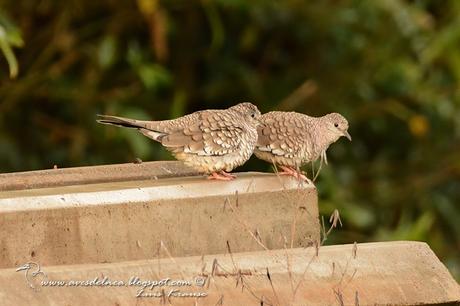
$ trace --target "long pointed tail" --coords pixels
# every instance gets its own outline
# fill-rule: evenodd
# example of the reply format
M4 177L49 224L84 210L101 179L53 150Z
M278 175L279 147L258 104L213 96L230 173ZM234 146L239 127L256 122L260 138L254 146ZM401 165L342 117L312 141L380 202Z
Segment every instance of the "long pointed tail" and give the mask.
M101 115L97 114L98 118L96 121L99 123L104 124L108 124L122 127L135 128L145 128L145 124L141 121L133 119L126 118L114 116L105 115Z
M152 130L150 126L152 122L138 120L121 117L105 115L97 115L99 119L95 120L99 123L118 126L119 127L135 128L139 130L143 134L148 137L156 141L161 141L161 138L166 134L158 131Z

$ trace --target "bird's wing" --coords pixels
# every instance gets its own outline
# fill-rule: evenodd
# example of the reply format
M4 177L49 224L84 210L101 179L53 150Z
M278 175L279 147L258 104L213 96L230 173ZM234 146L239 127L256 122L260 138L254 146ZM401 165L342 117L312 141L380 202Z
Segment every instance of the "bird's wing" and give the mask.
M239 118L235 118L227 112L223 111L208 111L200 113L199 120L193 124L178 129L160 138L161 143L168 149L174 153L180 153L180 152L205 156L219 156L235 152L239 150L244 132L243 126L237 122Z
M298 116L294 115L290 116L288 112L278 116L275 114L262 119L262 123L258 128L258 138L257 149L261 151L268 152L274 155L291 158L299 154L303 147L310 137L310 133L305 121Z

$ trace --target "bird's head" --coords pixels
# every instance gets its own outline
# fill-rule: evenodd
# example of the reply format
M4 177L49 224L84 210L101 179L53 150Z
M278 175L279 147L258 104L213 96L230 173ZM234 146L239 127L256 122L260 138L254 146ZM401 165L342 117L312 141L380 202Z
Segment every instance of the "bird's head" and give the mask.
M231 107L230 109L231 109L238 112L242 115L243 119L247 120L247 121L256 126L260 124L258 120L261 115L260 111L258 109L254 104L247 102L243 102Z
M328 135L331 139L334 142L343 136L350 140L351 141L352 140L351 136L348 132L349 125L347 120L341 115L337 113L331 113L324 116L325 121L328 133Z

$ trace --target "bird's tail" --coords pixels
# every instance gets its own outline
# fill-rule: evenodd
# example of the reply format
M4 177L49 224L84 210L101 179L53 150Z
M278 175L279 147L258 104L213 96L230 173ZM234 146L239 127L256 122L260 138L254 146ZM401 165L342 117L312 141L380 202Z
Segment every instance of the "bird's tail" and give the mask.
M105 115L97 115L98 117L97 122L103 124L107 124L124 127L133 128L145 128L145 124L143 121L132 119L121 117Z
M102 124L106 124L113 125L121 127L133 128L138 129L141 133L150 138L157 141L160 141L162 136L166 135L161 132L155 130L153 125L154 121L145 121L132 119L121 117L106 115L97 115L98 117L97 122Z

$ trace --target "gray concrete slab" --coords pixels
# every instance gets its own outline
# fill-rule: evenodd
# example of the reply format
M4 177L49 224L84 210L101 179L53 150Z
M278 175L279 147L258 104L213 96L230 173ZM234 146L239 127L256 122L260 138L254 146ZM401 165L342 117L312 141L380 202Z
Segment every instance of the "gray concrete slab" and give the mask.
M319 225L316 187L288 177L278 177L273 174L251 173L239 173L237 179L229 182L211 181L201 176L145 180L139 181L133 180L95 184L6 191L0 193L0 268L14 267L23 262L38 261L45 265L102 263L155 258L162 242L172 256L185 256L224 253L227 249L227 240L234 252L308 246L319 240Z
M156 179L160 178L199 175L197 171L189 167L178 161L154 161L152 162L132 163L94 166L67 168L63 168L23 172L7 173L0 174L0 191L13 190L18 190L61 186L76 185L110 182L137 180Z
M426 243L401 241L320 247L318 251L313 247L295 249L187 257L157 259L107 264L94 264L55 266L41 266L42 273L35 274L37 267L32 265L25 279L26 269L18 272L13 269L0 269L0 305L230 305L286 305L299 306L310 305L457 305L460 301L460 288ZM62 286L42 286L42 281L63 281ZM93 285L72 285L71 281L87 281ZM177 297L187 293L206 295L202 297ZM28 288L29 283L37 289Z

